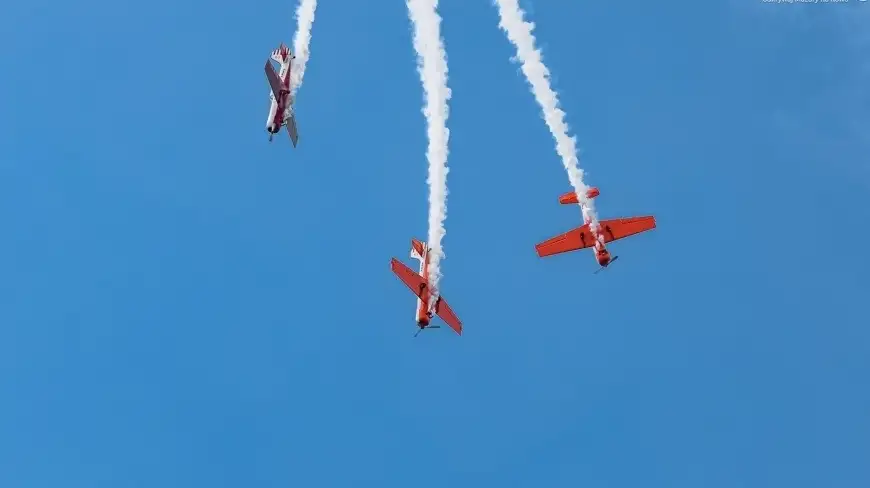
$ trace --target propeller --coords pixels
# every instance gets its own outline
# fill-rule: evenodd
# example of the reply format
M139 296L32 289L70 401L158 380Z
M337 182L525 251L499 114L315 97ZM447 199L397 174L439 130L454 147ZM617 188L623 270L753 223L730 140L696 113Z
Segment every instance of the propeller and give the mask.
M419 328L416 332L413 337L416 338L418 334L424 330L424 329L429 328L434 329L438 329L442 327L439 325L430 325L432 326L419 327Z
M597 274L601 271L603 270L614 262L620 257L618 256L614 256L614 258L605 266L600 267L599 269L594 272L593 273L593 274Z

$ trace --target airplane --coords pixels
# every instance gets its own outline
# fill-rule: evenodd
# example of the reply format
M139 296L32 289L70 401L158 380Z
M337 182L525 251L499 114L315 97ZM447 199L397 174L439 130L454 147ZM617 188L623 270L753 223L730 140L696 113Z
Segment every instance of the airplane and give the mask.
M270 87L270 95L271 105L266 124L266 128L269 133L269 141L272 141L274 134L278 133L283 125L287 128L287 132L294 148L297 146L298 134L294 110L294 98L291 92L291 65L295 57L283 43L271 53L271 59L267 59L265 65L265 74ZM278 62L280 66L280 70L277 74L270 60Z
M604 244L656 228L655 216L641 216L639 217L623 218L604 220L599 222L598 232L600 239L596 239L590 228L590 222L587 218L584 225L535 245L539 257L545 257L557 254L594 247L596 260L601 267L592 274L596 274L617 260L619 256L611 256ZM568 192L559 197L560 205L579 204L576 192ZM601 194L599 189L591 186L586 193L586 198L593 199Z
M430 321L433 316L433 311L451 328L458 334L462 335L462 324L444 299L439 294L433 307L429 307L430 293L428 282L428 270L430 253L431 249L421 241L412 238L410 256L420 261L420 272L415 272L396 258L391 259L391 269L402 282L418 297L415 315L415 320L419 329L414 336L415 338L424 328L440 328L440 325L430 325Z

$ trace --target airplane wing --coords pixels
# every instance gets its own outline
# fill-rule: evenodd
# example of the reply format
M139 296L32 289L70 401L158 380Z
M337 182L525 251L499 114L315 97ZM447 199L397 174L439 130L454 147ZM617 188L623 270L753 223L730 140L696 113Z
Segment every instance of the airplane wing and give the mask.
M268 59L265 64L265 73L269 84L274 96L276 100L280 100L280 97L283 91L286 91L283 86L273 66Z
M643 216L637 217L614 219L600 221L600 232L603 236L606 244L607 243L656 228L655 216Z
M437 303L435 312L444 322L458 334L462 335L462 324L443 297L440 297Z
M285 121L287 132L290 139L294 148L297 146L298 138L298 131L296 122L295 115L290 115Z
M587 248L594 246L595 240L587 224L572 230L536 245L536 251L540 257L544 257ZM649 230L654 229L656 225L654 216L613 219L600 221L600 232L606 243L614 241Z
M587 224L559 235L538 244L535 247L539 257L544 257L567 252L588 248L594 246L595 240Z
M391 263L391 269L408 288L419 298L421 297L423 289L425 288L425 282L423 278L400 261L395 258L392 258Z

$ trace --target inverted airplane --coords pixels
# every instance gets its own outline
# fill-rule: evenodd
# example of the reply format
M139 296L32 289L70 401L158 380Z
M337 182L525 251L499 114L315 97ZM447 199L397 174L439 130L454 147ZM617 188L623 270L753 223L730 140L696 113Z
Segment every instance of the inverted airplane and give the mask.
M274 134L278 133L282 127L286 127L288 135L295 149L298 139L298 134L294 110L294 98L291 92L291 66L295 57L283 43L271 53L271 59L266 59L265 70L266 77L270 87L270 96L271 102L269 114L266 124L266 128L269 133L269 141L272 141ZM277 74L270 60L278 61L280 68Z
M391 269L397 276L418 298L415 313L415 320L419 328L414 337L426 328L441 328L437 325L430 325L430 321L433 316L433 311L451 328L458 334L462 334L462 324L444 299L438 293L435 303L430 307L430 293L428 277L428 269L431 249L427 245L420 241L412 238L410 256L420 261L420 272L415 272L396 258L391 259Z
M634 217L605 220L599 221L598 234L599 240L591 231L589 218L585 221L584 225L535 245L538 256L543 257L593 247L596 260L601 267L595 271L596 274L616 260L619 256L611 256L604 244L653 229L657 226L654 216ZM559 196L559 202L564 205L578 204L577 193L569 192ZM592 187L587 190L586 197L591 200L600 195L598 188Z

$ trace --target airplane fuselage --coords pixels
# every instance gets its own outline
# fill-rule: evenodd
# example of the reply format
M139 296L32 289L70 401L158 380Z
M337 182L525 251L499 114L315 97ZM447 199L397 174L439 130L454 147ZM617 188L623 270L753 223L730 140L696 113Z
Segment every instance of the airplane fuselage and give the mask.
M610 255L610 252L604 244L604 239L600 236L601 229L595 230L592 226L592 219L588 208L585 201L580 201L577 197L576 193L570 192L559 197L559 203L565 205L569 205L573 203L580 203L580 212L583 216L583 223L587 225L595 238L595 243L592 249L595 251L595 259L602 268L606 268L613 259ZM595 187L590 187L586 192L586 198L591 200L602 193Z
M290 93L286 93L277 100L274 93L270 93L270 98L271 102L269 114L266 124L267 131L271 134L275 134L279 132L285 119L289 116L292 109L292 102ZM273 53L272 59L280 63L279 78L284 86L289 90L290 86L290 75L292 59L289 53L283 53L277 52L277 54Z
M607 267L612 260L611 254L607 250L602 238L597 234L600 232L600 228L598 232L593 232L596 238L596 241L594 246L595 258L599 265L603 267Z
M603 242L603 238L599 235L601 231L599 227L598 232L591 230L596 239L593 249L595 258L598 264L602 267L607 267L612 260L611 255ZM585 216L584 223L592 229L591 219ZM587 214L584 203L581 203L581 210L584 215Z
M603 267L607 267L613 260L603 241L603 239L600 235L600 230L593 230L590 213L585 201L580 201L575 192L569 192L560 197L560 204L575 204L579 203L584 220L584 224L588 225L596 240L593 248L594 252L594 256L598 264ZM586 192L586 198L591 200L600 195L600 190L596 187L589 187Z
M431 316L429 304L429 289L423 289L420 297L418 297L415 312L415 321L420 328L424 328L430 324ZM428 287L428 271L429 257L428 246L424 244L419 246L422 253L421 255L417 249L412 248L411 257L419 260L420 264L418 274L423 278L424 282L423 286Z
M600 266L605 267L609 265L612 260L612 258L610 254L602 244L600 249L596 249L596 260Z

